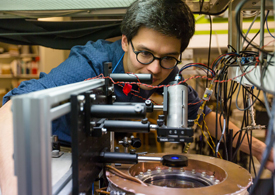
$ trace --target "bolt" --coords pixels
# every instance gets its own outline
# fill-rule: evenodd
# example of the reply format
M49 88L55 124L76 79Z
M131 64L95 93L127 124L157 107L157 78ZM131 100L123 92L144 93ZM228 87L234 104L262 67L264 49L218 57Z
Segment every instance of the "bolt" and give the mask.
M115 101L116 100L116 96L114 96L116 95L112 96L112 100Z
M212 174L210 177L211 182L212 181L214 181L214 176Z
M220 183L220 180L216 179L215 181L215 185L216 184Z
M161 168L159 166L157 169L158 174L159 173L161 172Z
M168 172L172 172L172 167L169 167L168 170Z
M90 97L92 100L96 100L96 95L95 94L91 94Z
M147 174L151 174L151 169L148 169L147 172Z
M143 176L143 172L141 172L140 171L139 176Z
M79 102L83 102L85 100L85 96L83 95L79 95L78 94L77 99Z
M201 174L204 178L206 176L206 172L202 172Z
M151 105L151 101L150 100L146 100L145 103L146 106L150 106Z
M184 172L185 170L182 168L180 168L180 172Z
M107 133L107 129L105 128L100 129L102 130L102 135L108 134Z
M148 121L148 119L146 118L142 119L141 122L142 124L146 124Z
M192 169L192 174L196 174L196 173L195 169Z

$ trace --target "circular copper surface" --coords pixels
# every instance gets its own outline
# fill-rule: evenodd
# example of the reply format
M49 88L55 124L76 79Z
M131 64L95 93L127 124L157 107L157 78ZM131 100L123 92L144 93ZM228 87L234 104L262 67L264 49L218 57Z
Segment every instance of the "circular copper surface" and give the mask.
M184 167L184 171L191 172L198 175L202 174L206 174L206 176L211 177L215 181L219 180L219 182L214 185L194 188L175 188L155 186L156 185L143 186L135 182L124 179L111 173L108 173L108 180L115 188L120 189L128 194L137 194L135 193L150 195L158 194L159 195L172 195L182 194L186 195L207 194L215 195L230 194L234 194L238 195L247 194L247 189L252 183L252 178L248 171L240 166L231 162L216 158L207 156L198 155L186 154L189 160L187 167ZM146 172L149 168L151 171L158 170L163 170L167 171L168 167L162 166L162 164L154 162L142 162L135 165L123 165L120 167L115 167L125 173L129 175L136 176L141 172ZM161 157L167 154L162 153L158 153L156 154L148 154L145 156L156 156ZM174 169L180 169L179 167Z

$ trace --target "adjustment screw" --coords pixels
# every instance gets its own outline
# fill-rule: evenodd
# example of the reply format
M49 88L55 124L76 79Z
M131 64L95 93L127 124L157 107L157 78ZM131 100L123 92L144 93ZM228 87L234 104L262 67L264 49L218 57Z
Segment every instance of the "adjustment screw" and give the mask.
M195 169L192 169L192 174L196 174L196 173Z
M168 172L172 172L172 167L169 167L168 170Z
M142 119L141 122L142 124L146 124L148 121L148 119L146 118Z
M151 169L148 169L147 172L147 174L151 174Z
M201 176L205 177L206 176L206 172L202 172L201 175Z
M180 168L180 172L184 172L185 170L182 168Z
M215 181L215 185L216 184L220 183L220 180L216 179Z
M143 172L141 172L140 171L139 176L143 176Z
M150 106L151 104L151 100L146 100L145 103L146 106Z

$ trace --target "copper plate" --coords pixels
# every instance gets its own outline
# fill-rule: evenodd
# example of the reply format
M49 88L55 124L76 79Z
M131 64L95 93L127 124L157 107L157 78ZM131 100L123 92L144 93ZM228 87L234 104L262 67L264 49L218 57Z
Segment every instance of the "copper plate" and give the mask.
M188 166L183 169L189 171L194 171L198 174L204 172L209 176L213 175L215 180L221 181L217 184L209 186L194 188L175 188L155 186L154 185L144 186L135 182L124 179L111 173L107 173L109 182L116 188L128 193L126 194L137 194L135 193L150 195L156 195L154 194L163 195L172 195L182 194L186 195L207 194L215 195L230 194L242 195L247 194L247 189L252 183L252 177L248 171L240 166L231 162L224 160L208 156L198 155L186 154L189 160L188 162ZM153 162L141 162L135 165L123 165L120 167L115 167L125 173L134 176L138 175L141 172L145 172L149 169L153 170L162 169L168 169L168 167L163 166L159 163ZM156 156L160 157L167 154L161 153L157 153L155 154L148 154L145 156Z

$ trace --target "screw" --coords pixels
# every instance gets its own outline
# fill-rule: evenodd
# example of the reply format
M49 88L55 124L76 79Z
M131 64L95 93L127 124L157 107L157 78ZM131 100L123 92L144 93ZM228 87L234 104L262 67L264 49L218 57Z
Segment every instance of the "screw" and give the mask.
M212 174L210 177L211 182L212 181L214 181L214 176Z
M107 134L107 129L105 128L100 129L102 130L102 135Z
M147 174L151 174L151 169L148 169L147 172Z
M220 180L216 179L215 181L215 185L216 184L220 183Z
M180 172L184 172L185 170L182 168L180 168Z
M168 170L168 172L172 172L172 167L169 167Z
M143 172L141 172L140 171L139 176L143 176Z
M196 173L195 169L192 169L192 174L196 174Z
M206 176L206 172L202 172L202 174L201 174L204 178Z
M95 94L91 94L90 97L92 100L96 100L96 95Z
M78 94L77 99L79 102L83 102L85 100L85 96L83 95L79 95Z
M159 173L161 172L161 168L159 166L157 169L158 174Z
M146 100L145 103L146 106L150 106L151 105L151 101L150 100Z

